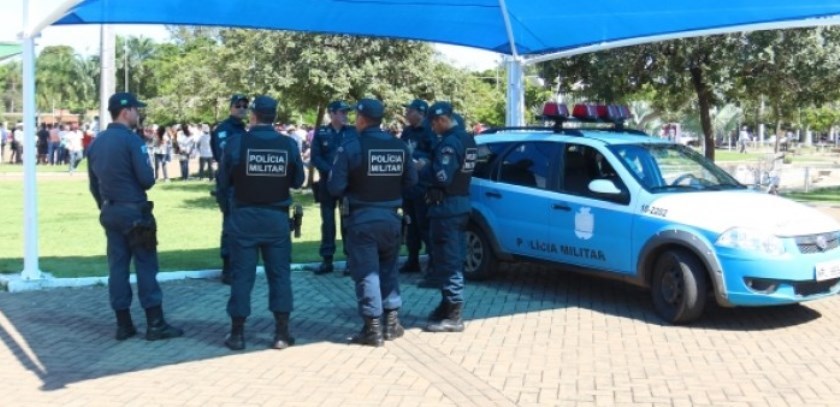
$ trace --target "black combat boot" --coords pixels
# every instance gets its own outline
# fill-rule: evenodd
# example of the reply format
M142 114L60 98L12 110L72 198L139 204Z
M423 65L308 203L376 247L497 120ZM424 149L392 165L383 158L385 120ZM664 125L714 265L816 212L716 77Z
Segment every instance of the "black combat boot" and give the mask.
M223 265L221 277L221 281L223 284L230 285L232 284L232 274L230 269L230 265L229 256L225 256L223 259Z
M440 303L437 306L427 317L429 323L435 322L439 322L443 320L446 316L448 312L447 304L448 304L445 300L441 299Z
M330 273L334 272L333 261L333 256L325 256L322 262L319 266L314 272L314 274L319 275Z
M385 324L383 332L383 336L385 340L393 340L402 337L404 334L404 329L401 325L399 321L398 314L398 309L391 310L385 310Z
M162 310L160 306L146 308L147 327L146 336L146 340L150 341L161 340L179 337L183 335L183 330L170 325L165 321Z
M289 318L290 314L287 312L274 312L275 324L275 335L273 345L272 343L272 348L280 350L287 348L294 345L295 339L289 335Z
M350 339L352 343L357 344L378 347L384 344L381 322L379 317L364 317L364 325L361 331Z
M416 255L409 255L408 260L400 267L399 272L402 273L417 273L421 271L421 266L419 260L419 256L415 254Z
M137 331L134 325L131 317L130 310L126 309L127 310L121 310L115 311L117 322L116 340L122 341L136 335Z
M461 318L463 303L447 303L445 307L447 308L446 318L438 322L432 322L426 326L425 330L429 332L463 332L464 328L463 322Z
M231 330L224 342L227 347L232 350L242 350L245 348L244 333L244 325L246 318L244 317L231 317Z

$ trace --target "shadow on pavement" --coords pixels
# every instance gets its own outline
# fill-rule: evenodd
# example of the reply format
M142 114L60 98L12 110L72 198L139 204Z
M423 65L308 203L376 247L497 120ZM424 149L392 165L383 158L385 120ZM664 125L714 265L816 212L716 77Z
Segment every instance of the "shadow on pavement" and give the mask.
M146 321L137 301L133 303L132 313L139 332L137 337L121 342L114 341L115 325L106 287L91 287L22 293L0 293L0 339L21 364L40 378L46 391L60 389L72 383L113 375L244 353L265 352L273 336L273 319L267 309L267 287L263 276L258 276L252 299L252 316L246 324L246 351L230 352L222 343L230 325L225 310L229 288L214 280L188 280L163 283L164 308L168 322L185 329L185 337L167 341L149 342L142 340ZM623 283L529 265L521 264L507 270L494 280L479 283L467 282L465 317L467 326L485 319L554 310L559 310L551 319L553 324L578 325L577 319L564 320L563 310L584 310L659 326L664 325L655 314L647 291ZM342 277L340 269L331 274L318 277L307 271L293 272L295 302L291 330L299 346L323 342L346 343L346 337L360 329L353 283L350 278ZM675 329L766 330L808 323L821 315L805 306L747 309L723 309L712 306L701 320L692 325ZM438 290L418 289L419 274L402 275L403 305L400 318L407 327L423 327L428 314L440 300Z

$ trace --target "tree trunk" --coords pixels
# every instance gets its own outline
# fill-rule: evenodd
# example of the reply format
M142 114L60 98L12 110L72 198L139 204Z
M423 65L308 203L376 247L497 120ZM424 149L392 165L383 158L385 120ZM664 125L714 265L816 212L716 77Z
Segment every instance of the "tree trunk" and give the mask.
M701 124L704 135L705 147L704 149L705 157L714 162L715 150L714 133L710 113L710 109L712 102L712 96L706 83L700 66L692 66L689 69L694 87L698 97Z
M322 125L323 124L323 120L324 114L326 110L323 103L319 103L318 107L317 114L315 121L316 121L315 125L314 125L316 129Z

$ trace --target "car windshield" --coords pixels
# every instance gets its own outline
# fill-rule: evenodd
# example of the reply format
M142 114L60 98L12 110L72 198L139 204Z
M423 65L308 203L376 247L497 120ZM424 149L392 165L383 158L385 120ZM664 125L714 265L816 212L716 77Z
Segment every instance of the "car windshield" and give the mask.
M712 162L688 147L676 144L651 143L647 144L636 144L614 145L609 147L623 164L643 186L647 190L654 193L659 192L741 189L745 187L739 183L731 176Z

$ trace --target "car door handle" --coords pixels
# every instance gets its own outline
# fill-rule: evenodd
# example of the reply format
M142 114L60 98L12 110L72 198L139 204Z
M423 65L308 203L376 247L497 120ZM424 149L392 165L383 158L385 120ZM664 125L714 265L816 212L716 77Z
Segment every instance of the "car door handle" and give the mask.
M556 210L571 211L571 207L570 207L565 204L560 203L556 203L552 205L552 208Z
M501 193L494 191L488 191L490 192L485 192L485 194L487 197L498 198L502 198L502 197Z

